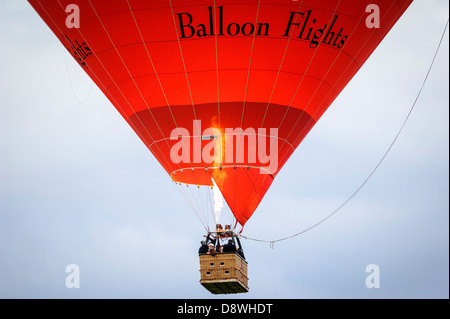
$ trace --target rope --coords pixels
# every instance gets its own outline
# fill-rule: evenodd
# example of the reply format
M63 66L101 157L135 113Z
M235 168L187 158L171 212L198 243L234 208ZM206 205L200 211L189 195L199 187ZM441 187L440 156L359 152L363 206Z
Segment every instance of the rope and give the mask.
M339 211L353 199L371 178L382 163L390 151L400 135L410 116L419 98L426 83L430 73L435 61L437 55L440 49L446 31L449 23L449 19L447 21L440 39L439 43L435 52L433 58L417 95L405 119L396 135L384 154L379 161L375 167L368 176L356 190L352 193L348 199L343 202L340 206L324 218L311 226L299 232L289 236L282 238L274 240L265 240L252 238L242 235L240 236L246 239L261 242L268 242L271 248L274 249L274 243L277 242L293 238L302 234L318 226L330 218L334 215Z
M83 101L80 101L80 100L77 96L74 89L72 80L71 79L68 65L67 56L67 52L68 51L64 50L64 55L66 67L67 72L69 81L72 91L74 97L76 101L80 104L85 104L88 100L91 94L93 87L94 82L92 81L91 80L91 85L88 93L86 97Z

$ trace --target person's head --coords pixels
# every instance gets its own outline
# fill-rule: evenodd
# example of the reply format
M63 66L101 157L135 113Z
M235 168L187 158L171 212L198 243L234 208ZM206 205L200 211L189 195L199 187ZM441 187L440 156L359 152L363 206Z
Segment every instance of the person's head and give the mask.
M229 239L228 242L229 244L233 244L233 243L232 239Z
M201 241L201 245L204 246L206 245L206 242L205 241Z

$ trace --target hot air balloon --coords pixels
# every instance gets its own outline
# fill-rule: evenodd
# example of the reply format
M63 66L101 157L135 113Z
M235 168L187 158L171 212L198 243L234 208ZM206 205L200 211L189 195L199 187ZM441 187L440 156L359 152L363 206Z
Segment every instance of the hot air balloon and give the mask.
M153 0L128 0L120 1L98 0L28 0L33 7L61 42L129 124L175 183L200 189L219 189L236 222L231 227L210 232L218 238L238 239L233 232L237 224L244 226L253 214L280 170L311 129L372 53L413 0L381 0L374 2L367 0ZM234 260L229 267L236 269L246 278L246 268ZM214 293L242 292L217 284ZM214 280L225 280L226 274L216 274ZM242 291L249 290L242 278ZM206 281L207 266L202 267Z

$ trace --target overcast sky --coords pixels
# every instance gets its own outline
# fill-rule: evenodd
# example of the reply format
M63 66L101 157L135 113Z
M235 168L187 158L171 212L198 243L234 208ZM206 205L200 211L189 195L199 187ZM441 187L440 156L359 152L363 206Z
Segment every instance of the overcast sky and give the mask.
M0 6L0 298L216 298L199 284L198 246L204 232L203 227L160 165L111 104L69 55L50 30L26 1L2 1ZM357 196L335 215L319 226L297 237L271 245L243 239L243 243L249 265L250 293L218 297L233 298L449 298L449 33L447 29L442 46L425 87L400 137L378 170ZM245 227L243 234L249 237L270 240L288 236L307 228L339 207L360 185L379 161L400 128L420 88L448 18L448 0L416 0L306 138L279 174L255 213ZM365 284L368 264L377 264L380 270L380 288L368 289ZM65 282L69 263L80 267L80 288L67 289Z

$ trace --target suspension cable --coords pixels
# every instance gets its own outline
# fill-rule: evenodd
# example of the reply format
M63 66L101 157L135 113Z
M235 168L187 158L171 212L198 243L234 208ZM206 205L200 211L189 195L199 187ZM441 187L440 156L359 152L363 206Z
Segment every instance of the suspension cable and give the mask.
M327 216L311 226L299 232L286 237L281 238L274 240L266 240L253 238L242 235L240 236L246 239L261 242L266 242L270 243L270 247L273 248L275 242L283 241L289 239L293 238L302 234L318 226L330 218L334 215L350 202L359 192L366 184L374 174L380 166L394 145L406 124L419 98L426 83L440 48L449 23L449 19L447 21L442 34L438 45L430 65L421 86L417 95L405 119L393 140L375 167L357 189L337 208Z
M80 104L85 104L88 100L92 92L92 91L94 83L91 79L91 83L89 91L87 95L84 100L80 100L75 92L72 80L70 75L67 57L67 53L68 54L66 50L64 50L64 55L66 67L68 78L73 95L76 101Z

